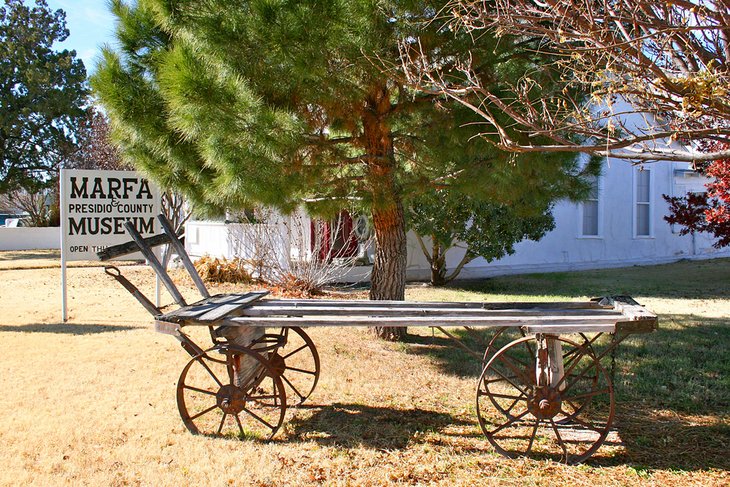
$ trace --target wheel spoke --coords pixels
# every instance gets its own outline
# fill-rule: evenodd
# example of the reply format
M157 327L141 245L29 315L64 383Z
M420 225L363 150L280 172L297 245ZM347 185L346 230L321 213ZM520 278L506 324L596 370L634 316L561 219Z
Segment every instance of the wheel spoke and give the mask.
M593 397L601 394L605 394L609 393L609 389L607 388L590 392L563 398L563 400L568 401L581 399Z
M316 373L316 371L311 371L297 368L293 367L285 366L285 370L290 370L295 372L307 374L311 375L315 375Z
M526 400L526 396L523 394L516 396L505 394L494 393L490 393L491 396L497 398L508 399L512 399L516 401L525 400Z
M219 387L223 387L223 385L217 377L209 367L202 359L202 358L198 357L196 360L204 367L211 377L212 377Z
M574 385L582 378L585 377L586 373L597 365L597 359L593 359L590 364L585 367L578 375L570 375L570 376L575 378L571 382L564 387L564 390L568 390ZM569 376L570 369L569 372L563 376L555 387L559 387L563 382L567 382L566 379ZM570 368L571 369L579 362L574 363Z
M508 381L511 379L516 379L518 378L514 376L510 376L508 380L505 376L500 374L500 377L499 377L492 379L484 379L482 383L486 385L490 384L503 381Z
M530 378L525 376L523 372L512 362L512 358L503 353L499 355L500 359L506 366L514 372L517 378L522 378L525 384L530 384L531 382Z
M525 453L526 456L530 454L533 446L534 441L538 428L540 424L541 420L536 418L536 421L531 435L527 449Z
M269 429L273 430L276 428L270 424L259 416L248 409L244 407L243 410L255 419L268 427Z
M239 417L238 414L234 414L235 419L239 429L241 437L245 437L245 433Z
M556 437L557 440L562 449L564 454L564 459L566 463L568 460L568 453L567 448L564 442L563 441L561 436L555 423L551 417L550 422L552 427L555 433Z
M305 396L301 394L297 388L293 385L285 375L280 376L285 383L291 388L300 399L300 400L304 400Z
M183 385L184 388L197 392L208 395L216 396L216 392L209 391L195 387L187 385Z
M253 401L260 400L273 399L277 399L279 395L273 394L269 395L251 396L247 396L247 400L251 400Z
M308 348L308 344L305 343L304 345L282 357L284 359L286 359L299 352L307 348Z
M201 416L208 413L208 412L212 411L218 407L217 403L209 408L206 409L201 412L196 414L196 415L190 417L190 420L192 420L196 419Z
M514 407L519 403L520 399L516 399L504 412L509 415Z
M559 388L562 383L565 382L567 377L571 376L571 373L576 366L580 363L580 359L588 353L588 350L585 348L586 344L584 344L579 347L582 353L576 355L577 358L572 362L568 369L564 371L563 375L558 382L554 387ZM583 376L584 376L586 371L593 367L595 363L595 357L591 362L576 378L572 383L564 388L566 390L568 389Z
M505 376L502 372L495 368L494 371L499 375L506 381L514 387L522 394L527 395L526 391L523 389L509 378Z
M530 344L528 340L522 343L524 343L527 349L530 356L531 357L535 357L535 353ZM525 336L524 333L523 336Z
M603 430L584 421L575 416L576 417L571 417L571 420L577 423L585 428L593 431L600 434L603 434ZM566 413L561 409L562 413L567 415L567 413Z
M226 418L228 414L224 412L216 434L219 435L221 434L223 427L225 423Z
M488 434L492 436L503 429L511 425L522 418L523 417L528 414L529 410L525 411L519 415L509 419L508 421L490 432Z

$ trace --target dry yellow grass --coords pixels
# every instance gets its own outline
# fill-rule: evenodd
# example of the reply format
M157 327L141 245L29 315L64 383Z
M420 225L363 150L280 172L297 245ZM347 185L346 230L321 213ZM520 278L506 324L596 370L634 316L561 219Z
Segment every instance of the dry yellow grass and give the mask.
M473 413L474 376L448 370L427 330L407 344L390 344L373 339L365 329L337 328L311 330L322 360L322 377L306 408L289 411L285 429L271 442L243 442L189 435L177 413L174 384L188 357L173 338L152 332L149 316L137 302L99 268L69 269L70 322L60 324L59 269L0 270L0 294L3 308L0 337L0 485L447 485L728 485L728 461L717 460L719 446L697 451L701 435L727 426L727 413L693 415L682 411L632 408L619 415L619 432L627 446L598 453L589 465L571 467L545 461L507 460L495 454L480 432ZM683 299L643 299L659 313L683 314L679 307L691 307L691 314L727 317L728 299L686 304ZM663 461L660 452L642 451L636 439L669 431L687 441L671 460ZM154 292L152 272L142 267L127 267L122 271L150 297ZM429 299L431 291L413 287L409 292L411 298ZM479 295L453 292L448 299L476 299ZM193 285L181 278L186 296L195 297ZM218 292L231 292L233 285L223 285Z

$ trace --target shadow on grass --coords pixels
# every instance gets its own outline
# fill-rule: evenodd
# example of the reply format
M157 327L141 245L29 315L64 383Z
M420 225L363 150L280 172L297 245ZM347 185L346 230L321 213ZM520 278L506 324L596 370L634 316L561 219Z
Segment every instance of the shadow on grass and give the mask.
M32 324L14 326L4 325L0 325L0 332L37 333L46 333L76 335L85 335L124 331L133 330L138 328L127 326L92 324Z
M6 251L0 252L0 261L34 260L39 259L46 259L51 260L60 258L60 250L23 250L21 251Z
M701 318L689 315L661 315L659 330L654 333L632 336L618 346L614 384L617 404L615 425L627 451L615 457L596 459L590 463L607 464L628 464L638 469L664 468L686 470L715 468L730 469L730 455L726 452L730 441L730 353L730 319ZM480 372L480 362L456 347L448 338L410 335L406 347L407 353L432 356L445 373L477 378ZM479 349L480 344L471 336L463 332L458 335L470 348ZM604 357L603 366L610 368L610 357ZM484 339L488 341L489 334L484 331ZM598 343L599 354L604 343Z
M304 418L294 418L290 423L294 436L306 438L327 446L354 447L362 445L376 449L404 449L421 434L431 432L439 432L448 427L472 425L473 423L445 413L420 409L401 409L382 407L373 407L360 404L349 404L335 403L327 406L306 406L302 408L316 411L312 415L308 415Z
M578 296L586 296L593 297L611 295L623 295L664 298L726 299L730 292L730 282L727 278L730 273L730 259L715 259L703 261L685 261L664 265L592 270L577 272L562 272L503 276L486 279L457 281L443 289L494 294L541 296L562 296L568 298Z

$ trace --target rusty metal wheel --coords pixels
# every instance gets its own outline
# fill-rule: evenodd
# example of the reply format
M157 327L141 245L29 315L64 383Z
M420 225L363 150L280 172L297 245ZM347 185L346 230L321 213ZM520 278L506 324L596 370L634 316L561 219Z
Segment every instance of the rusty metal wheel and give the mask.
M482 361L482 369L484 369L489 361L495 353L505 345L527 336L522 329L517 327L502 327L497 329L488 344L485 350ZM588 337L582 333L578 333L575 341L578 346L570 346L563 350L563 359L565 368L569 367L573 360L580 358L585 349L589 349L590 353L595 354L592 344ZM526 362L527 357L535 357L535 351L530 341L523 341L524 351L521 353L512 352L514 359L519 361L522 366L526 366ZM564 423L568 423L577 415L586 410L590 405L590 400L580 403L580 406L575 408L573 414L559 418L555 422ZM493 400L493 406L507 417L512 417L510 411L504 409L499 401ZM598 381L598 370L595 370L592 376L594 381ZM510 370L508 377L514 381L515 376L515 372Z
M292 405L300 405L306 400L316 387L320 373L320 361L318 353L312 339L299 327L283 327L281 333L283 345L269 356L269 361L274 371L280 374L289 399Z
M233 345L223 344L212 348L189 361L181 373L177 387L177 403L182 420L189 431L194 434L240 438L270 439L278 430L283 422L287 406L285 389L282 380L264 357L250 349Z
M508 457L528 456L545 457L570 463L580 463L592 455L607 438L614 416L614 396L611 381L590 347L561 337L545 335L516 339L498 350L484 368L479 379L476 398L477 414L481 429L497 452ZM557 363L551 363L550 356L557 356L563 360L561 373ZM573 351L568 362L564 357L563 348Z

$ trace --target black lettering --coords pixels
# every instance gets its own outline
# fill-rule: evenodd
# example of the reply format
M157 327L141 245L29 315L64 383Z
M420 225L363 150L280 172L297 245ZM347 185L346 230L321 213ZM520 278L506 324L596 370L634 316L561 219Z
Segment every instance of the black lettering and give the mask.
M122 178L124 189L123 197L124 199L128 199L129 197L129 193L133 191L134 189L134 183L138 183L136 178Z
M87 185L88 181L88 177L83 177L81 186L76 186L76 177L72 176L70 179L71 185L71 191L70 198L74 199L78 197L88 198Z
M92 235L97 235L99 232L99 217L95 217L93 218L88 218L88 233Z
M142 218L135 218L138 223L137 227L140 234L150 233L154 233L154 221L153 217L146 218L148 219Z
M101 222L101 226L102 228L101 233L102 235L106 235L111 234L112 230L111 219L109 218L103 218Z
M119 190L121 187L121 181L116 178L110 178L108 181L108 197L111 198L121 199L121 194L120 196Z
M142 179L138 193L136 197L137 199L141 199L143 194L147 194L147 199L152 199L153 197L151 191L149 187L149 183L147 179Z
M101 199L105 199L106 197L102 187L101 178L95 178L94 181L94 185L91 193L90 198L94 199L97 197L97 193Z
M123 225L126 220L126 218L122 217L116 217L112 220L114 220L114 234L116 235L120 235L125 233L125 231Z
M69 218L69 235L86 235L86 218L82 216L77 223L76 218Z

